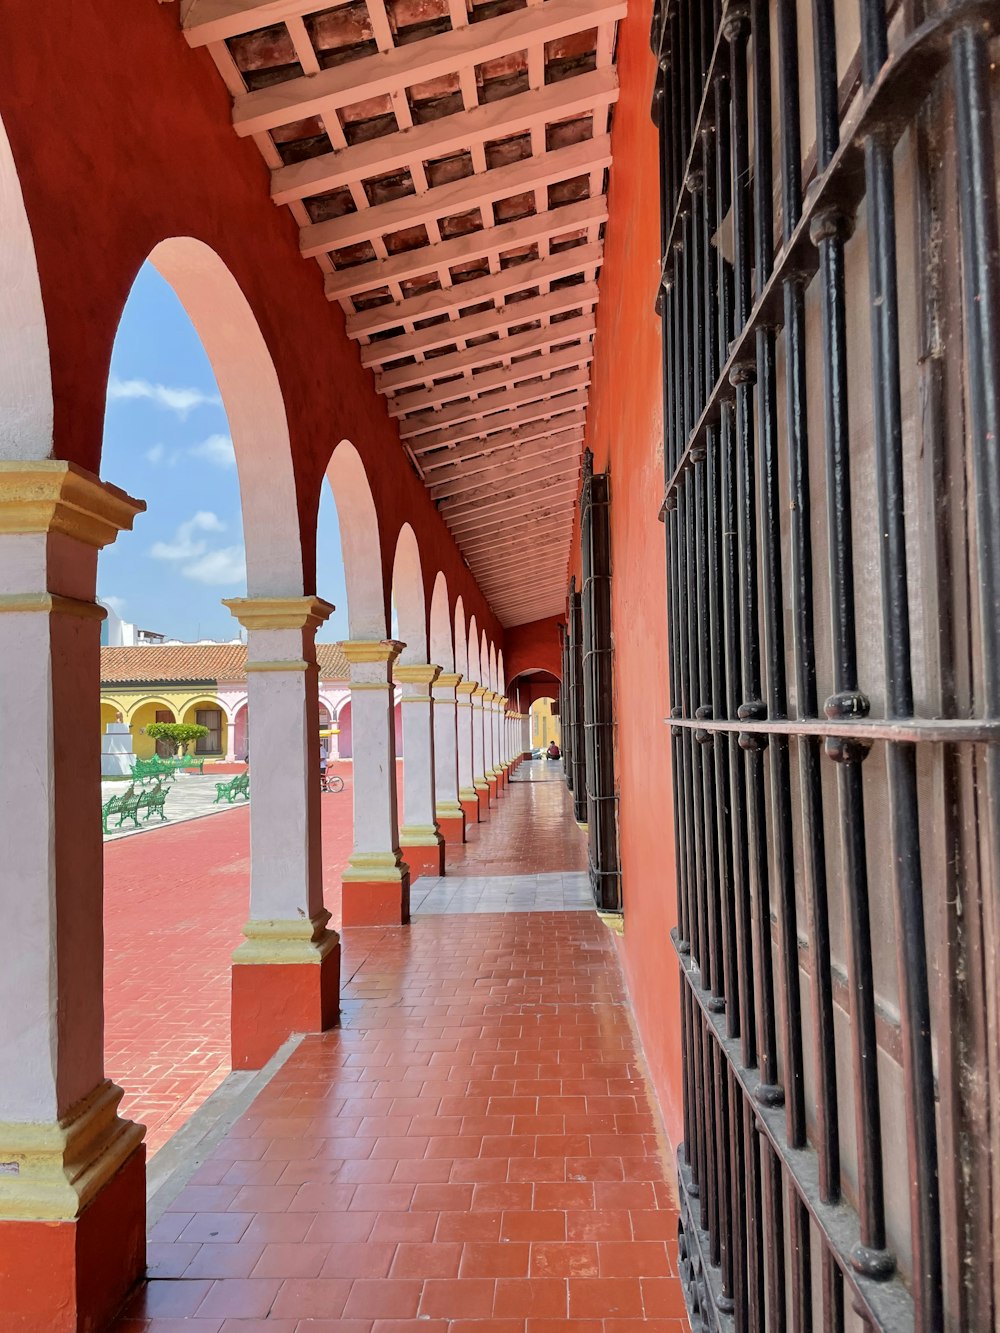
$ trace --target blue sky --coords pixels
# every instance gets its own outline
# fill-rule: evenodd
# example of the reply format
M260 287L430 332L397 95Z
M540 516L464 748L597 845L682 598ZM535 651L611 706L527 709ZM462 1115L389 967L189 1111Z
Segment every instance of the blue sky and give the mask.
M147 503L147 511L100 556L98 592L124 619L174 639L235 638L239 628L219 599L246 594L239 486L228 425L209 360L174 290L147 264L138 276L127 303L113 349L103 445L102 476ZM347 637L346 599L336 509L330 490L325 486L320 511L318 539L318 591L338 608L318 637L327 642Z

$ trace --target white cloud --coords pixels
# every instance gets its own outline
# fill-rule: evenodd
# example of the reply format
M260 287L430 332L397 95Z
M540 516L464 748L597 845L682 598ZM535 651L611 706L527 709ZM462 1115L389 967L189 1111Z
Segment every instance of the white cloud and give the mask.
M206 584L218 585L244 582L246 575L245 552L242 544L210 551L181 569L182 574L189 579Z
M235 466L235 457L233 443L231 437L226 434L213 434L203 441L189 449L189 453L194 456L203 458L220 467L229 468Z
M225 530L225 525L212 511L198 511L189 519L179 525L171 542L156 542L150 549L150 555L156 559L168 561L192 560L204 555L208 548L207 542L194 536L198 532L221 532Z
M98 601L110 609L117 616L122 617L126 606L126 599L112 595L102 595L98 596Z
M145 455L148 462L154 465L158 465L163 460L165 453L165 446L161 443L156 443L147 450Z
M196 407L208 405L221 406L218 395L206 393L199 389L167 386L141 379L120 380L113 376L108 383L108 401L125 400L147 400L184 418Z

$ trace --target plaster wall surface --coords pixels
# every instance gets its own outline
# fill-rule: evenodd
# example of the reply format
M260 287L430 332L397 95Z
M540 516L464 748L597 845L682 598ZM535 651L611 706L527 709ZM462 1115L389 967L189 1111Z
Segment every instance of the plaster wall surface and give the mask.
M655 67L649 44L651 0L635 0L620 31L618 54L621 94L613 125L615 168L610 187L610 218L606 238L586 440L594 455L594 471L611 470L612 587L617 726L616 757L625 920L623 959L640 1035L669 1135L675 1147L682 1139L678 969L669 933L677 921L669 737L664 718L669 714L665 539L657 513L663 491L661 358L659 324L654 307L659 272L658 141L649 113ZM579 530L574 530L570 569L580 581Z

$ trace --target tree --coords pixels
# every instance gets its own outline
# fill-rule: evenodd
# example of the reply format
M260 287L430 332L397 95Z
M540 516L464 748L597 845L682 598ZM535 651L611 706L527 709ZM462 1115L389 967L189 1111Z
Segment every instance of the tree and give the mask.
M204 725L181 723L152 723L145 728L146 735L155 741L163 740L171 746L174 754L184 753L188 744L208 735L210 729Z

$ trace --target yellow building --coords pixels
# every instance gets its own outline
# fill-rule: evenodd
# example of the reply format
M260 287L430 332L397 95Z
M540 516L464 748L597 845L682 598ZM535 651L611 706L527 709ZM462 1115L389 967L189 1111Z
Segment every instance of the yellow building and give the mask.
M194 744L195 753L211 761L232 762L246 759L249 728L246 682L246 646L239 643L221 644L188 644L101 648L101 734L109 723L121 721L129 725L133 752L140 758L150 758L158 746L145 732L148 725L158 722L179 722L207 726L208 734ZM320 726L330 726L349 697L349 668L338 644L316 645L320 672Z
M554 740L556 744L561 746L561 733L559 716L553 712L553 699L543 698L534 702L530 707L531 729L531 745L533 749L545 748Z

